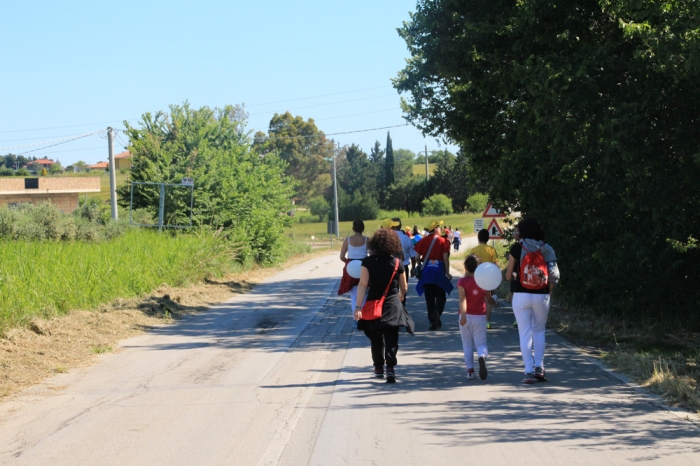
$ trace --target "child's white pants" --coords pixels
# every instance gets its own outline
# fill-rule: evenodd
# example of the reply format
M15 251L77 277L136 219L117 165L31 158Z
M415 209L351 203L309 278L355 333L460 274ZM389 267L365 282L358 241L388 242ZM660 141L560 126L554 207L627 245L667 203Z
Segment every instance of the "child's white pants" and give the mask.
M467 322L464 326L459 325L460 332L464 353L464 358L467 369L474 369L474 350L476 350L479 357L488 357L488 352L487 339L486 316L475 316L467 315Z
M519 331L521 352L525 367L525 372L530 373L534 372L534 367L540 367L544 368L543 362L546 343L545 342L546 323L550 307L550 294L536 294L517 292L513 294L512 305ZM533 346L534 348L534 358L533 355Z

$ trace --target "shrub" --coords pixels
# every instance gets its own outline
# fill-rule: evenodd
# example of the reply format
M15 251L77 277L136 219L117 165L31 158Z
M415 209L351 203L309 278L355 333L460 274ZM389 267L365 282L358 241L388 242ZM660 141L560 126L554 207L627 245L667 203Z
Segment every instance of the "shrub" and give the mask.
M20 167L15 173L16 176L30 176L31 174L27 168L23 167Z
M307 206L313 216L317 217L318 221L325 221L330 217L332 210L330 205L323 196L317 196L312 198L307 202Z
M14 175L14 171L10 168L6 167L1 167L0 170L0 176L12 176Z
M480 213L484 212L488 204L488 195L483 193L475 193L467 198L466 202L468 211L472 213Z
M350 196L339 190L338 194L339 198L339 221L352 221L357 219L368 220L372 220L377 219L380 211L380 207L378 202L375 197L368 193L364 193L356 191Z
M449 215L453 213L451 200L445 194L436 194L422 201L423 210L422 211L423 215Z
M161 181L177 183L185 176L194 178L194 207L190 209L191 196L182 190L165 190L165 201L168 211L167 224L182 224L189 223L191 213L195 226L206 225L214 229L222 229L224 236L230 238L240 249L239 257L242 262L273 263L283 258L287 245L283 235L285 228L292 222L288 216L279 214L289 210L296 182L285 174L286 163L275 153L260 154L251 148L252 141L245 127L246 117L242 108L230 106L220 109L202 108L195 110L186 103L181 106L172 105L169 112L144 113L139 127L126 124L132 158L131 181ZM157 217L159 193L158 187L144 185L133 196L133 207L146 209ZM126 184L118 188L122 208L131 204L130 186Z
M104 214L100 211L101 207L98 200L85 202L74 214L67 214L61 211L53 204L49 202L43 202L36 205L30 204L24 204L13 207L0 207L0 240L47 241L94 241L110 239L122 235L128 228L128 223L124 220L119 222L105 221Z

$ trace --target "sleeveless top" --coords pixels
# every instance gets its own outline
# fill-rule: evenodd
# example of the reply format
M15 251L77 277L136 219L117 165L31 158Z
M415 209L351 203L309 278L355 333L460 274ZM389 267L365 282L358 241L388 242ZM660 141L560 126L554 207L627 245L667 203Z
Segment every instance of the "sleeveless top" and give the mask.
M348 238L348 247L347 258L350 260L361 260L367 257L367 244L368 238L364 236L365 240L363 246L356 247L351 245Z

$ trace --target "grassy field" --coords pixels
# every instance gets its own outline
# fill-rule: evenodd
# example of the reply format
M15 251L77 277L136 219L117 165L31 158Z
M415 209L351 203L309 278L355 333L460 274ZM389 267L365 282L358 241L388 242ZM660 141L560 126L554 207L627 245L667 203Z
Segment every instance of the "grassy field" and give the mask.
M425 175L425 164L414 164L413 167L413 174L416 175ZM436 163L430 163L429 166L429 173L431 176L434 172L436 167Z
M456 214L454 215L439 217L414 217L412 218L402 217L403 225L410 227L417 224L419 228L427 226L434 220L443 220L445 225L452 225L453 228L459 228L464 234L468 235L473 234L473 222L475 218L480 218L480 214ZM330 237L327 233L327 228L326 223L295 223L287 230L287 234L296 241L309 241L313 235L315 239L326 239ZM377 230L381 226L382 219L377 220L369 220L365 221L366 233L368 235ZM352 222L340 222L340 236L345 237L352 234Z
M101 176L101 189L100 193L95 193L90 196L92 197L99 197L102 201L110 201L110 179L109 174L103 173ZM116 172L116 183L118 187L126 183L129 176L129 171L123 174L119 172ZM92 176L97 176L93 171Z
M230 272L237 267L232 251L210 233L173 236L152 231L135 229L111 241L91 243L81 242L60 243L52 242L29 242L15 241L0 245L4 252L0 261L0 332L12 326L26 324L33 316L44 317L63 314L73 309L91 309L117 298L135 297L152 290L164 283L175 286Z

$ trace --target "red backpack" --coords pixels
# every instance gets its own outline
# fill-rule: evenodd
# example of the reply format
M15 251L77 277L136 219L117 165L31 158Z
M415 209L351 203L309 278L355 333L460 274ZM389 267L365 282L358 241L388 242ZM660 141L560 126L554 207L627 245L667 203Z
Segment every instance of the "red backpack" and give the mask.
M520 265L520 281L523 287L530 290L539 290L548 286L548 272L547 265L540 250L532 252L528 251L524 244L520 243L526 254L521 258Z

